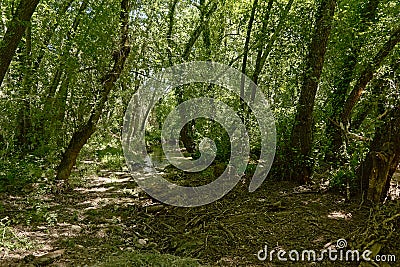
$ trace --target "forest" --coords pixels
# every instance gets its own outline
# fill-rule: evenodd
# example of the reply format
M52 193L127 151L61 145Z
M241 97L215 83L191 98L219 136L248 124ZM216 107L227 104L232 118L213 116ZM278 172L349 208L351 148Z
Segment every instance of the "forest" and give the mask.
M361 266L400 266L400 2L392 0L26 0L0 0L0 266Z

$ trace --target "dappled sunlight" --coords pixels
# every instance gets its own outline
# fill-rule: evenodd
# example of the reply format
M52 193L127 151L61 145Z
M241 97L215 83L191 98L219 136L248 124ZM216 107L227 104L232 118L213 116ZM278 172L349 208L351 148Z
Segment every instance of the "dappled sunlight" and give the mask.
M400 171L398 170L393 176L388 193L388 194L392 200L400 199Z
M103 208L110 205L128 205L129 203L133 204L137 204L141 203L137 200L133 198L126 197L110 198L102 197L98 197L96 198L87 200L78 204L80 206L89 206L83 209L84 210L90 210Z
M8 209L28 213L35 218L40 215L43 220L51 219L53 223L28 222L28 225L16 228L6 227L11 239L17 239L20 248L9 249L5 248L0 252L0 259L10 261L26 260L24 258L41 258L45 259L57 251L57 257L64 253L57 250L60 241L69 243L73 239L80 239L89 232L93 231L92 238L104 239L110 237L111 230L125 220L121 216L117 216L119 209L128 209L132 207L148 207L154 205L151 199L139 199L140 190L129 173L125 172L100 171L103 176L90 175L85 177L71 193L56 201L53 194L40 195L34 194L34 201L41 201L40 206L29 212L30 203L26 197L16 196L9 196L4 204L10 205ZM95 229L87 228L91 224L95 225ZM77 247L85 248L77 243Z
M102 187L98 188L75 188L76 191L84 193L100 192L104 192L114 189L114 187L109 187L107 188Z
M50 253L48 252L54 251L57 247L56 241L62 237L67 237L69 238L78 236L82 230L80 226L67 223L59 223L56 225L47 227L43 226L39 226L35 228L29 227L18 227L10 228L15 237L15 242L24 243L19 246L18 249L11 250L7 248L3 247L0 253L0 259L15 260L23 259L31 255L35 257L41 257Z
M88 180L92 186L99 186L111 184L116 183L126 183L134 180L133 179L132 177L123 178L120 178L116 176L103 177L101 176L91 176Z
M351 213L347 213L343 211L336 211L334 212L330 212L332 213L328 214L328 218L333 219L339 219L350 220L352 219L352 215Z
M355 259L358 250L371 251L371 264L386 266L377 256L400 256L400 65L400 47L399 0L340 1L336 0L250 0L246 1L194 0L143 1L125 0L86 1L82 0L0 0L0 190L0 266L96 266L103 267L126 266L322 266L335 267L364 265L368 259ZM348 263L348 248L354 261ZM311 252L326 256L318 259Z

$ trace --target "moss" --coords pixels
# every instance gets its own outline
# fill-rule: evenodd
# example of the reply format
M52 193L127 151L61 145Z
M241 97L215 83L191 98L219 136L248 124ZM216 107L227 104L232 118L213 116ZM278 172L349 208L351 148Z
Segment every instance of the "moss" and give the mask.
M194 259L186 258L182 258L166 254L147 253L129 252L123 252L121 254L109 257L106 261L95 266L109 267L120 266L139 266L137 267L146 266L190 266L200 266L198 262Z

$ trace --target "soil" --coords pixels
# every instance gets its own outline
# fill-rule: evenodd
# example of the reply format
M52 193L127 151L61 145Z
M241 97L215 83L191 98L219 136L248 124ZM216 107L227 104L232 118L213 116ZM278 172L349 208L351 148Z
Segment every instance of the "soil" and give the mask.
M339 239L346 239L347 248L371 248L378 243L380 253L398 256L398 262L383 266L400 266L400 248L399 217L392 217L400 212L399 200L391 200L377 210L363 204L358 200L346 201L342 193L326 190L322 184L305 187L299 187L289 182L267 180L254 194L247 191L248 182L239 183L231 192L221 199L208 205L194 208L182 208L165 205L153 199L139 189L129 173L102 170L96 175L87 176L72 189L60 195L49 193L45 184L35 184L25 190L23 198L19 192L12 196L8 193L0 196L3 239L2 245L11 236L9 241L15 244L15 248L3 246L0 253L0 266L194 266L198 264L208 266L358 266L360 262L330 261L313 262L309 261L279 261L275 253L272 261L268 258L261 262L256 255L266 247L269 253L273 250L312 250L319 251L329 248L334 249Z

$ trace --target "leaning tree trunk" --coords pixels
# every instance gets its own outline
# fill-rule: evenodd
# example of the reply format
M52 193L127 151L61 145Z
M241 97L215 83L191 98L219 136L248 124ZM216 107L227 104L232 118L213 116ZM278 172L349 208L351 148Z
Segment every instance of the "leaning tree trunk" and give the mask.
M61 163L58 165L56 180L63 181L67 181L71 173L72 169L81 150L91 136L96 131L96 126L100 118L109 95L119 78L124 68L127 59L131 51L129 43L129 24L130 0L122 0L121 5L121 35L119 47L115 52L113 56L114 61L113 63L113 67L102 79L102 90L100 99L96 106L95 106L89 119L78 131L74 133L67 148L62 157Z
M22 37L25 32L29 22L40 0L21 0L18 7L16 12L12 19L7 26L7 31L4 36L0 44L0 86L1 86L10 64L20 41Z
M46 93L46 97L44 100L44 106L43 111L40 117L39 123L40 127L38 130L40 137L41 135L44 141L50 138L51 134L53 134L52 129L58 129L57 124L61 122L57 117L62 108L59 108L59 110L54 110L53 107L56 106L61 99L57 97L57 92L59 95L60 91L64 91L65 87L62 87L69 78L70 74L68 68L66 67L66 63L70 57L77 58L81 50L74 51L74 55L72 55L72 40L76 34L82 20L82 16L87 8L88 4L88 0L82 1L76 15L70 28L66 35L66 40L65 45L62 46L61 51L61 57L56 68L54 75L51 80L50 85Z
M385 58L387 57L400 41L400 27L397 27L392 33L387 41L374 57L371 62L366 65L359 77L349 96L344 104L343 111L340 116L342 121L345 126L347 126L350 120L350 117L353 109L361 97L362 94L368 84L373 78L376 72L381 65Z
M274 27L274 32L271 38L269 39L264 47L261 42L266 40L259 38L261 39L257 53L257 56L253 74L252 76L252 80L257 86L260 75L265 64L267 58L270 54L278 37L279 37L287 19L286 19L293 4L295 0L289 0L284 9L278 23L276 27ZM269 0L267 8L266 15L262 23L262 27L260 31L263 38L267 35L267 29L269 21L270 14L273 4L273 0ZM251 93L251 101L254 101L255 96L256 92L256 88L254 86Z
M296 113L295 122L292 130L291 139L292 152L291 157L292 165L290 169L290 177L295 180L301 183L305 183L310 180L312 169L312 165L310 162L310 157L312 144L313 113L315 98L319 82L323 67L325 55L327 48L336 2L335 0L322 0L317 13L316 24L311 43L308 48L308 54L306 64L306 71L304 75L301 91Z
M256 84L258 84L259 77L261 73L264 66L262 60L264 55L265 55L264 51L264 47L263 42L266 40L263 38L259 38L257 41L258 44L257 55L254 72L253 71L252 81ZM269 20L271 13L273 2L275 0L269 0L267 6L265 13L265 17L263 17L262 21L262 25L260 30L260 34L262 37L267 36L267 32ZM255 87L252 91L251 100L253 101L255 97L256 89Z
M370 151L361 166L359 176L362 183L362 191L367 194L367 199L377 203L382 201L386 198L391 179L400 161L400 105L394 108L386 115L384 123L377 131L375 137L370 146Z
M343 38L350 40L344 56L336 72L334 79L334 84L335 90L330 98L329 104L332 110L331 114L332 118L327 122L326 133L331 143L328 147L326 154L326 159L334 164L339 163L338 161L343 160L340 156L342 152L344 141L341 129L339 129L335 123L340 121L340 114L342 113L344 104L346 100L346 96L350 88L356 66L358 62L358 58L362 47L365 41L365 33L376 19L376 13L377 13L380 0L368 0L367 3L360 2L360 13L359 15L360 19L355 26L357 31L348 38Z

